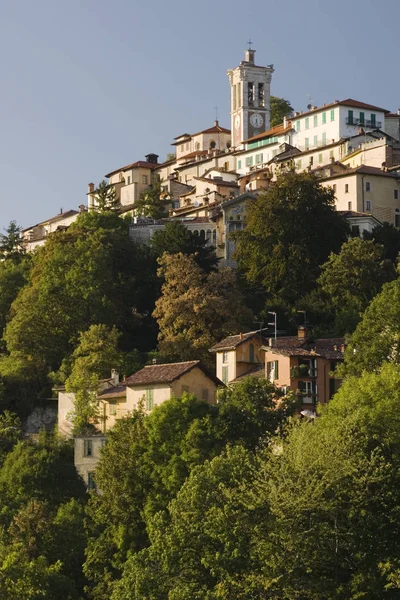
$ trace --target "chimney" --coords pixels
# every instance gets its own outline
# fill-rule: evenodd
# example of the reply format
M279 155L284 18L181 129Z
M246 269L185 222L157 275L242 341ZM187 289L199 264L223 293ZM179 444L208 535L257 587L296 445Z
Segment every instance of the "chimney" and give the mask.
M240 339L241 341L243 338L243 334L241 331L239 335Z
M274 344L274 340L273 338L269 338L268 341L268 346L272 348Z
M285 129L287 126L287 124L288 120L286 116L284 116L283 121L283 125Z
M298 340L303 339L305 340L307 336L307 328L304 326L299 326L298 329Z
M63 214L63 209L61 206L60 210L60 214Z
M152 153L149 154L145 156L147 162L151 164L158 164L158 159L159 155Z
M89 194L94 192L95 188L95 187L94 183L89 183L88 186L88 192Z
M85 212L86 208L84 204L80 204L78 208L79 208L79 213L81 213Z
M111 378L113 381L113 383L116 387L119 383L119 374L118 370L114 369L111 369Z

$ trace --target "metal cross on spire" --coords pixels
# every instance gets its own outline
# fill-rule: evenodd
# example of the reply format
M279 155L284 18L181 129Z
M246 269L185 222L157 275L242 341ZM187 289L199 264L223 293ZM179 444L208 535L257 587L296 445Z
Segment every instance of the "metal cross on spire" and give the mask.
M214 107L215 113L215 115L216 119L214 120L218 121L218 113L219 107L217 105Z
M252 43L251 38L249 38L248 42L249 48L247 49L251 50L252 49L253 41Z

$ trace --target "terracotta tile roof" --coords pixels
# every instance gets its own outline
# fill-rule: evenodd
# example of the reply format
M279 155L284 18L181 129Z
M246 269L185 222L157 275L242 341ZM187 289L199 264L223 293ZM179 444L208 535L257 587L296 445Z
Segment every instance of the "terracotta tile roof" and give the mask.
M351 168L347 168L343 172L339 172L326 176L322 176L321 179L324 180L333 179L355 174L364 174L374 176L389 177L399 179L400 175L399 173L393 172L384 171L380 168L371 166L361 165L362 166Z
M287 336L275 339L272 347L268 346L261 347L263 350L272 352L279 355L288 356L313 357L318 357L325 358L329 360L339 360L343 359L343 354L344 338L324 338L313 341L309 339L303 339L296 336Z
M400 115L396 113L392 113L390 112L386 114L385 113L385 118L395 118L400 119Z
M231 182L217 179L201 177L194 177L194 179L212 184L218 186L236 187L235 188L239 187L236 182Z
M117 173L129 170L133 168L147 168L151 170L153 170L162 166L158 163L152 163L145 161L137 161L135 162L130 164L123 167L117 169L105 175L106 179Z
M336 106L346 106L363 109L370 110L374 110L379 112L390 113L388 110L374 105L369 104L349 98L341 101L336 101L332 103L324 105L313 110L307 111L292 117L292 120L294 120L313 114L330 109Z
M247 371L243 374L235 378L234 380L230 381L230 384L239 382L243 380L245 378L250 376L260 378L264 378L265 376L265 364L258 364Z
M182 155L178 160L188 159L192 158L196 158L198 156L207 156L208 154L208 150L198 150Z
M205 130L203 130L194 134L192 134L192 137L196 136L196 135L212 133L224 133L231 134L231 130L219 126L218 122L215 122L214 126Z
M260 334L259 330L253 331L245 333L234 335L229 336L219 342L212 347L209 351L213 353L216 352L226 350L232 350L244 342Z
M49 219L43 221L39 223L22 230L21 229L21 233L27 232L35 227L36 227L50 223L56 222L56 221L65 219L78 214L78 211L72 209L65 212L59 214Z
M104 390L98 394L98 398L103 399L107 399L125 397L126 395L126 386L123 382L120 385L109 388Z
M178 379L186 373L196 367L200 369L218 386L223 385L219 379L205 368L199 360L192 361L189 361L176 363L158 364L145 366L145 367L126 379L124 383L129 387L134 386L140 386L161 383L170 383Z
M244 143L253 142L259 140L272 136L281 135L286 133L292 129L291 120L286 127L283 123L274 127L269 130L247 139L242 142Z

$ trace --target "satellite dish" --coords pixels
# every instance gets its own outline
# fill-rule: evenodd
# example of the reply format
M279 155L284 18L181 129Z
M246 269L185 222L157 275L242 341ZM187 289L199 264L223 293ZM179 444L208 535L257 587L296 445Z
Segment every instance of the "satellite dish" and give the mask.
M198 207L199 206L199 202L197 201L195 201L194 204L195 207Z
M307 109L310 110L311 110L312 106L311 102L310 104L307 105Z

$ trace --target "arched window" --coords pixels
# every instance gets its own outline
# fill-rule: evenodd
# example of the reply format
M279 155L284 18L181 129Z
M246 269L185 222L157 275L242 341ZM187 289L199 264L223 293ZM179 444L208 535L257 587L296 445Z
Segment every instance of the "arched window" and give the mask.
M213 245L216 246L216 230L214 230L213 233Z
M210 148L213 149L216 147L216 142L213 140L211 140L210 143Z
M203 228L201 231L200 229L200 239L203 241L205 241L205 236L206 238L205 231Z
M400 227L400 211L399 209L395 209L394 214L394 223L395 227Z
M251 343L249 347L249 361L250 363L254 363L255 362L254 349L254 345Z
M194 236L195 235L199 235L199 231L196 229L194 230L193 231Z
M206 233L206 238L208 242L211 242L212 233L210 229L208 229Z
M196 144L196 150L200 150L200 144L198 141Z

